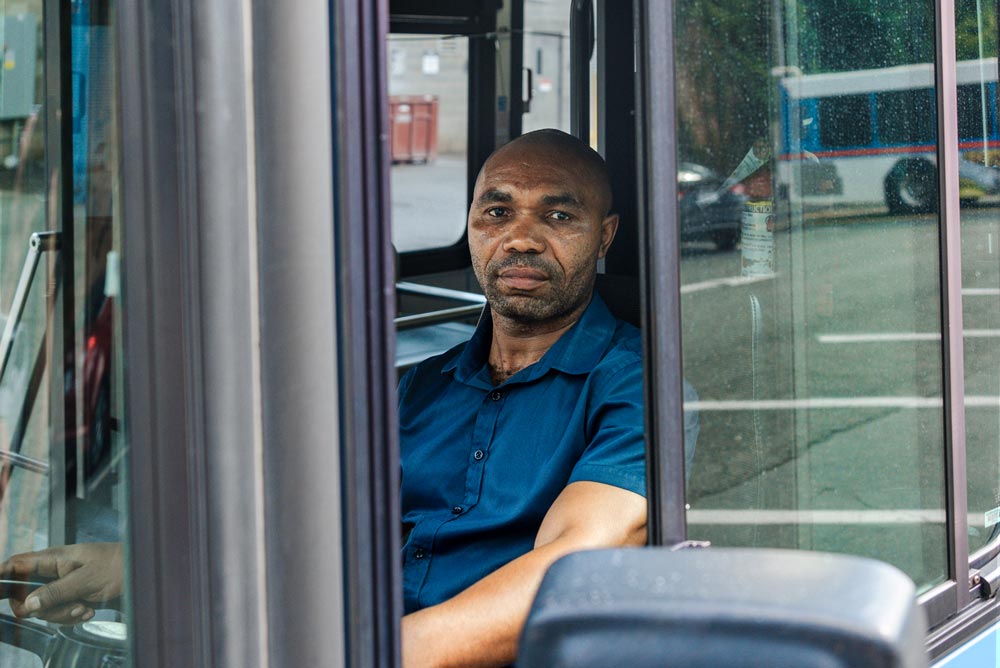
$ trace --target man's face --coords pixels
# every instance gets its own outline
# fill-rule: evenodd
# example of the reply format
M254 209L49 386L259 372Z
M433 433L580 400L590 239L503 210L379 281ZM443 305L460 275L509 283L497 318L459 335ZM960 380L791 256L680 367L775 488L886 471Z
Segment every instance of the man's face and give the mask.
M558 320L583 309L588 304L592 294L597 260L605 255L617 228L617 216L608 216L600 182L565 153L540 146L510 147L487 162L477 182L468 221L469 242L475 274L494 312L522 324L541 324Z

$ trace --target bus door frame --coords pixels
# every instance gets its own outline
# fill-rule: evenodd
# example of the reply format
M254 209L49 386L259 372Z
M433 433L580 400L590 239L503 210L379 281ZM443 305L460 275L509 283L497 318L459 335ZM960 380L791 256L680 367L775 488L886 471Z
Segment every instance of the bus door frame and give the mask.
M680 254L673 54L674 50L673 1L635 0L633 5L637 20L636 106L637 190L642 317L643 359L646 382L645 392L647 448L647 484L650 507L648 541L652 545L681 545L687 540L683 402L681 341Z
M404 34L442 34L468 37L469 61L468 72L467 153L466 204L470 203L479 171L493 150L522 133L522 117L526 109L524 94L523 40L524 16L523 0L504 2L497 0L462 1L390 0L390 32ZM400 254L400 277L465 269L471 266L466 237L465 233L454 245L443 248L408 252Z
M687 540L683 451L683 406L681 382L679 247L676 178L677 170L673 55L674 51L673 1L634 0L638 28L637 77L638 101L636 105L641 263L644 315L643 332L647 385L646 391L650 512L650 544L682 544ZM955 19L953 2L935 0L935 61L939 179L942 310L943 321L945 438L948 580L918 598L929 620L928 649L932 657L940 656L998 619L998 601L980 601L981 579L975 568L969 568L967 504L961 285L961 252L958 171L957 96L955 73ZM1000 552L1000 540L973 556L975 564Z

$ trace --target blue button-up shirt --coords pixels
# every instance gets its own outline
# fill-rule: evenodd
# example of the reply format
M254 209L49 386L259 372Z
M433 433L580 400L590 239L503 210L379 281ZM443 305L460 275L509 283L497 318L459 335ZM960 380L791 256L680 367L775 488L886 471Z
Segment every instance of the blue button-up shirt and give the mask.
M410 530L403 549L404 608L409 612L445 601L506 563L531 550L543 517L562 490L573 481L596 481L645 495L641 344L638 329L614 317L596 294L580 320L535 363L494 387L487 362L493 327L487 311L470 341L418 365L403 377L399 389L402 476L401 493L403 522Z

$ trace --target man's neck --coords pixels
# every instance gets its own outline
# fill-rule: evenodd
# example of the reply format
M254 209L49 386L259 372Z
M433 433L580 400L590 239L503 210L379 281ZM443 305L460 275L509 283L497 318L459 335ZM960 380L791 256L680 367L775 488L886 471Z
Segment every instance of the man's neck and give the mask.
M565 316L550 322L525 324L492 312L493 323L492 338L488 362L494 385L500 385L516 373L540 360L562 335L578 321L586 309L586 305Z

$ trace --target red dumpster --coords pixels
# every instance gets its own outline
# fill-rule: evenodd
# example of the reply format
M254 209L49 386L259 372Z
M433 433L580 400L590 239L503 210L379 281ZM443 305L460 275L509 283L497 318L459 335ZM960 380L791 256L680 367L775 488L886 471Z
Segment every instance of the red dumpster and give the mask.
M438 101L436 96L390 96L390 118L392 163L425 163L433 160L437 154Z

